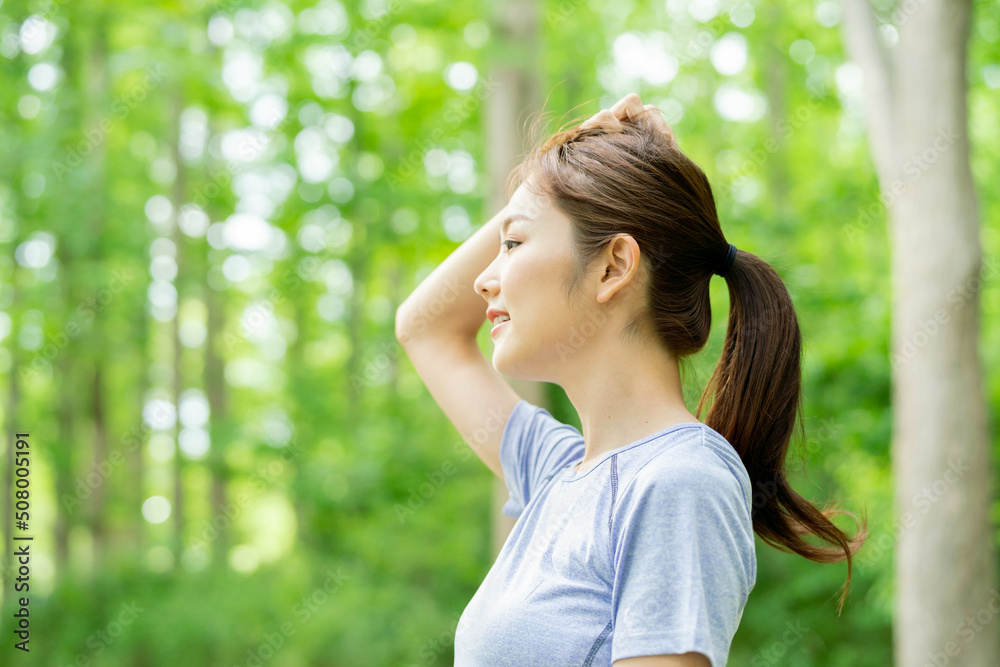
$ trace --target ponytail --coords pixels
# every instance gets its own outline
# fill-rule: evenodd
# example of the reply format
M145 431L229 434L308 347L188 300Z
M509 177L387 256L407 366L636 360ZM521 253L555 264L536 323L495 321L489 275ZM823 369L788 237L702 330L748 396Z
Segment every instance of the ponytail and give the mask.
M852 558L867 536L867 524L863 519L855 536L850 537L829 519L836 514L845 514L858 521L852 513L830 507L819 509L792 489L787 480L784 463L790 439L801 409L801 334L791 298L781 279L772 267L753 254L740 251L725 276L730 298L730 313L721 357L698 404L696 414L699 418L706 400L715 395L705 423L729 440L740 456L752 482L752 519L754 531L767 543L783 551L796 553L816 562L829 563L847 560L848 572L839 600L838 615L842 609L852 575ZM809 535L816 536L830 546L812 544L803 538Z

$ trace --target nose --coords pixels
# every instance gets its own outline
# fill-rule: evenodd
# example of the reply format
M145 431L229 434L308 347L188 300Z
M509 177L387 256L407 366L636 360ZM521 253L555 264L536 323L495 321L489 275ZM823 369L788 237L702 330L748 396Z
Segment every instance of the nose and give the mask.
M495 269L498 256L490 264L474 281L474 288L477 293L489 302L491 297L496 295L499 291L499 279Z

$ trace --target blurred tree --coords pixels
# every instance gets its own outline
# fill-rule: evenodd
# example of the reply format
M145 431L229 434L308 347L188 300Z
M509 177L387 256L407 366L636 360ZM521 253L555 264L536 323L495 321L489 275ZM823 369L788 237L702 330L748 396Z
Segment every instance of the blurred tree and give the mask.
M518 0L491 6L490 10L497 41L488 66L487 83L479 94L486 95L483 126L486 143L486 169L489 179L488 218L507 204L506 182L511 169L515 167L527 148L522 120L529 111L537 109L541 101L541 81L537 66L540 49L540 0ZM506 485L497 477L491 474L493 524L491 553L497 556L516 521L500 512L509 495ZM536 405L552 410L551 404L546 400L542 383L512 379L508 382L521 397ZM492 356L492 341L487 347L487 355Z
M893 320L891 348L893 391L893 464L898 532L896 552L895 660L902 667L947 663L956 655L962 665L1000 666L1000 633L977 626L976 615L990 608L997 590L996 543L989 513L995 494L979 349L980 303L982 256L975 189L970 165L967 114L967 44L970 32L971 0L930 0L897 4L891 22L898 30L898 43L891 50L882 43L869 0L848 0L842 28L849 56L864 67L870 145L885 202L889 211L892 248Z

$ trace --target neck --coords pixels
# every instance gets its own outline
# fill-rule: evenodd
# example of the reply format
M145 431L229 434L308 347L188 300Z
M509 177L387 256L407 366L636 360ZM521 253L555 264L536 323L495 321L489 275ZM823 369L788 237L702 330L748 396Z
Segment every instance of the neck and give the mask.
M570 376L559 381L580 417L586 452L580 469L584 470L607 452L640 440L665 428L681 423L699 421L685 406L678 361L662 349L608 341L603 344L592 346L577 359Z

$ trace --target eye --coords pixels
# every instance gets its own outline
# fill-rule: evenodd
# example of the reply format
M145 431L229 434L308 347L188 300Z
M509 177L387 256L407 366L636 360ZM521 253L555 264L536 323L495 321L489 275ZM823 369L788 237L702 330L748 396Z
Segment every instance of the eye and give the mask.
M511 246L507 244L513 244L518 245L521 243L516 241L510 240L504 240L506 241L502 241L501 245L507 247L508 253L511 249Z

